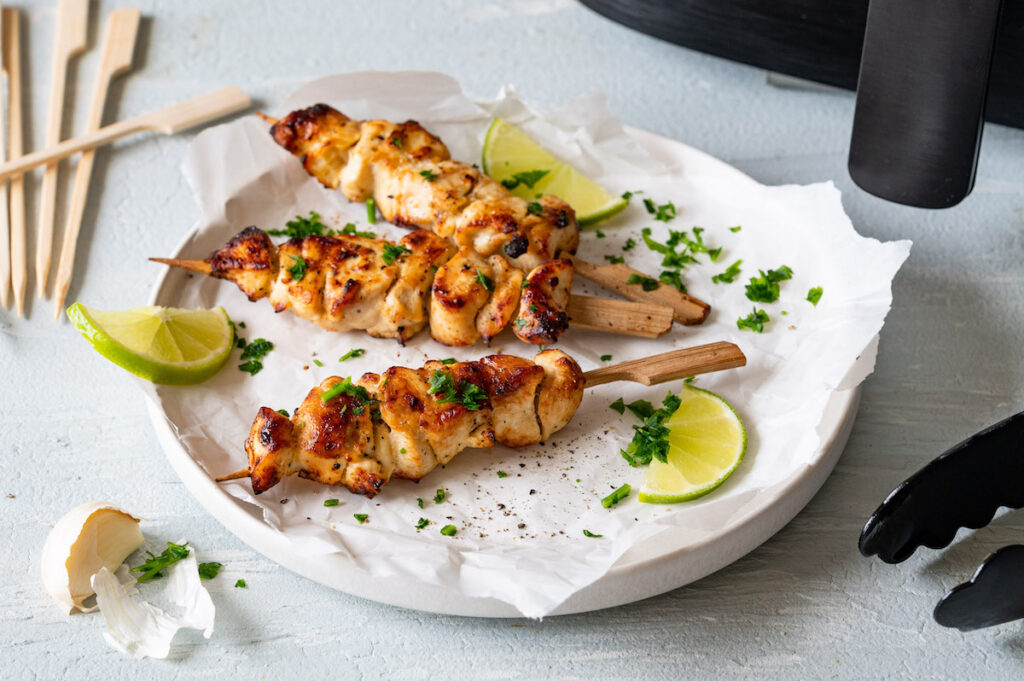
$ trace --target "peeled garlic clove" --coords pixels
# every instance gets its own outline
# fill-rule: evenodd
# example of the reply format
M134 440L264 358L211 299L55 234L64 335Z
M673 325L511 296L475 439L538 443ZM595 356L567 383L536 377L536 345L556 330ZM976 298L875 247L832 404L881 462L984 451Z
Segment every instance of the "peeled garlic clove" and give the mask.
M49 534L43 549L42 560L42 580L47 591L69 615L77 610L88 612L96 609L83 607L83 602L95 593L90 580L103 566L114 572L130 554L143 545L144 539L139 527L139 520L108 502L90 502L73 509L59 520Z

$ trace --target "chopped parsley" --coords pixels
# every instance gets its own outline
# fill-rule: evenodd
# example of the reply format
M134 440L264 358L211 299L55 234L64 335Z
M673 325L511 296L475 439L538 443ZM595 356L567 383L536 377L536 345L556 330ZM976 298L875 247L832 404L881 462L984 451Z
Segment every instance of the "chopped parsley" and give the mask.
M644 204L649 214L653 215L655 220L665 222L671 221L676 218L676 208L671 201L665 204L657 205L654 201L649 198L644 198Z
M428 519L421 517L415 525L415 529L423 529L428 526L430 521Z
M382 259L386 265L393 265L397 258L404 254L411 253L411 250L404 246L399 244L395 244L385 243L381 255Z
M765 310L754 308L752 312L744 318L742 317L737 320L737 328L741 330L750 330L758 333L762 333L764 329L764 324L770 321L770 317Z
M420 509L424 509L424 502L422 498L417 498L417 504Z
M538 202L534 201L527 204L527 213L534 215L541 215L543 212L543 206Z
M583 534L585 537L594 538L600 538L604 536L603 534L596 534L586 529L583 529Z
M440 532L442 535L450 537L455 535L457 533L457 529L453 524L448 524L441 528Z
M514 323L516 330L520 330L529 323L524 319L520 317L515 320Z
M632 237L628 237L622 248L623 251L629 251L633 249L636 245L636 241Z
M434 370L429 382L428 394L434 395L437 404L453 403L460 404L470 411L479 410L487 400L488 396L486 392L478 386L468 381L463 380L456 386L454 377L448 371Z
M500 478L504 478L508 476L506 472L502 470L498 470L496 475Z
M600 357L601 362L607 362L612 360L612 355L610 354L605 354Z
M631 466L646 465L654 458L665 463L669 446L667 438L669 431L662 423L679 407L681 400L677 395L670 393L663 399L663 407L656 409L650 403L641 400L624 406L643 420L641 424L632 426L635 432L632 440L625 450L621 450L621 455Z
M442 365L450 365L456 363L456 360L453 358L445 358L440 360L439 360Z
M680 271L676 270L665 270L660 273L659 278L660 282L671 286L684 293L688 290L681 279Z
M243 589L247 588L247 584L245 579L244 578L240 578L235 582L234 587L237 588L243 588Z
M301 281L304 277L309 266L303 257L295 255L290 255L294 262L294 264L287 269L293 281Z
M315 358L312 360L315 365L319 367L323 367L323 363L319 359Z
M434 182L438 178L438 174L429 169L425 169L427 170L420 171L419 175L429 182Z
M368 514L362 513L357 513L352 515L360 524L364 524L369 518Z
M368 231L359 231L354 223L346 223L340 232L341 234L348 235L353 235L365 238L376 238L376 233Z
M532 170L514 173L511 180L502 180L501 184L510 190L514 189L521 184L528 188L532 189L537 182L549 173L549 170Z
M278 409L277 412L278 413L287 418L288 417L290 416L289 412L285 409Z
M624 414L626 407L623 399L624 398L620 397L608 406L619 414Z
M626 281L627 285L640 285L644 291L652 291L660 287L657 279L641 275L633 272Z
M605 260L612 264L621 264L625 262L625 258L622 256L608 255L604 255Z
M297 216L292 220L286 222L286 229L267 230L268 236L286 236L290 238L304 238L308 236L320 235L327 231L327 226L323 223L319 214L311 210L308 217Z
M476 281L487 291L494 291L494 284L493 280L488 277L477 267L476 274Z
M821 286L811 288L808 292L806 300L816 307L823 294L823 290Z
M162 570L187 557L190 550L187 542L180 545L167 541L167 548L159 555L155 555L151 552L147 551L149 558L142 564L130 569L131 572L141 572L137 580L140 584L162 577Z
M631 486L628 484L624 484L602 499L601 501L603 508L609 508L615 505L620 501L628 497L631 491Z
M390 136L389 143L397 148L402 148L404 143L402 139L396 136Z
M599 229L595 231L595 234L597 238L602 239L606 238L606 235Z
M729 231L735 233L739 232L743 228L740 226L729 227Z
M216 577L223 566L218 562L206 562L198 564L198 570L200 578L206 580L212 579Z
M376 209L376 203L374 198L372 196L366 200L367 220L370 224L376 224L377 220Z
M324 500L323 505L325 507L331 507L340 505L340 500L336 498L331 498L333 499L328 499Z
M263 364L258 360L253 359L238 365L238 369L251 375L254 376L262 370Z
M741 272L740 265L744 262L740 258L728 266L724 272L712 276L712 283L732 283Z
M771 303L778 300L780 292L779 282L792 278L792 270L784 265L776 270L759 270L759 276L752 277L746 287L746 297L753 302Z
M531 303L528 309L532 313L536 313L539 309L538 305Z
M238 366L239 370L246 372L253 376L261 371L264 366L260 360L274 348L273 343L262 338L258 338L244 346L240 359L245 360L249 360Z
M443 502L446 498L446 491L442 488L438 488L434 496L433 500L435 504L439 504Z
M322 392L320 398L322 403L326 403L341 394L347 394L356 398L360 405L356 414L362 414L362 405L366 405L371 404L374 400L370 397L369 393L364 387L357 385L352 382L350 377L346 377L341 381L336 383L326 390Z
M339 362L343 362L355 358L359 358L365 354L365 350L361 348L356 348L348 351L338 359Z

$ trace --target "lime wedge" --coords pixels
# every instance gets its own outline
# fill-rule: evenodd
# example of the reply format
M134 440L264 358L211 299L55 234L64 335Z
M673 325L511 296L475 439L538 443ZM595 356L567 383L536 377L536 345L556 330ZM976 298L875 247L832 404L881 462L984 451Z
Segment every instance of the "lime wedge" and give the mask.
M746 450L747 438L745 427L733 408L721 397L709 391L687 385L681 392L682 405L663 423L669 429L667 463L654 459L645 475L639 495L639 501L649 503L676 503L696 499L719 487L736 469L742 460Z
M96 351L120 367L154 383L177 385L195 384L207 380L225 364L232 348L234 335L226 313L222 308L194 310L148 306L116 311L104 311L91 309L80 303L75 303L66 310L68 317Z
M495 118L489 128L483 145L482 162L484 171L497 181L516 182L518 174L548 171L533 183L520 181L511 191L514 195L532 201L539 195L551 194L557 196L570 204L576 212L579 226L587 226L605 220L622 211L628 203L625 199L611 195L602 187L550 153L535 142L523 131L499 118Z

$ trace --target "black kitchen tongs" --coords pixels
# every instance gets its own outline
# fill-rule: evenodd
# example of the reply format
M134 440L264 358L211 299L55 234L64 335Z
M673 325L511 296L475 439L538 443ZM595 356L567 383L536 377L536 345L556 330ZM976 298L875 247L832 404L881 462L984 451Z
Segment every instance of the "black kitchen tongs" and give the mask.
M886 563L897 563L909 558L919 546L937 549L949 546L960 527L978 529L988 524L999 507L1024 508L1024 411L969 437L947 451L899 485L870 517L860 537L859 548L864 556L878 555ZM935 620L941 625L967 631L1003 623L1024 617L1024 545L1011 545L996 551L983 562L969 581L955 587L940 600L934 611Z

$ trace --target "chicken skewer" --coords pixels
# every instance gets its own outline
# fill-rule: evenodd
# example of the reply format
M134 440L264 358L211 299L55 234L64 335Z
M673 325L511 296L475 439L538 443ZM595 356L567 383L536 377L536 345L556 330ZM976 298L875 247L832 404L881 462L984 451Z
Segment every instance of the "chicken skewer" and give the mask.
M466 249L456 251L448 241L426 230L415 230L396 243L350 234L296 238L276 247L265 232L250 226L205 260L151 258L157 262L232 281L253 301L267 296L278 313L287 309L331 331L364 330L376 337L393 337L404 343L429 323L433 338L448 345L470 345L482 338L488 342L509 324L518 338L532 344L552 344L572 320L572 326L650 338L662 335L672 327L672 310L665 306L569 295L573 270L566 260L554 260L541 264L525 276L499 256L483 258Z
M478 361L458 362L429 361L422 369L391 367L382 374L367 373L356 381L331 376L312 389L292 417L265 406L258 411L245 444L249 468L217 478L217 482L249 477L255 494L263 493L291 474L330 485L342 485L354 493L373 497L392 477L419 480L466 448L495 446L521 447L542 442L569 423L581 401L584 388L624 379L649 385L745 365L747 359L735 344L719 342L609 366L584 373L574 359L559 350L543 350L531 360L509 355L490 355Z
M469 249L484 258L504 257L511 267L527 272L550 260L572 257L579 243L579 229L572 206L555 196L543 196L531 202L516 196L474 165L452 160L445 144L414 121L396 124L381 120L355 121L324 103L294 111L281 120L260 116L272 125L270 135L283 148L300 158L305 170L327 188L340 190L352 202L371 201L387 220L400 226L424 228L452 241L460 249ZM706 319L711 306L672 287L660 283L651 291L627 283L631 274L644 275L625 266L611 268L578 261L582 275L606 287L612 284L631 299L669 305L682 324L700 324Z

